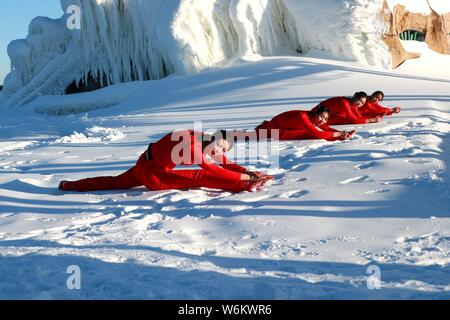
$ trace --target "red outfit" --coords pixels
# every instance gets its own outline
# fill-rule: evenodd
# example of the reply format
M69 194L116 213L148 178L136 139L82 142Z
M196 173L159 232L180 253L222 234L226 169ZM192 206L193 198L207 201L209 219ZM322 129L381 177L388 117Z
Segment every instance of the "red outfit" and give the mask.
M308 111L294 110L279 114L270 121L265 121L260 125L256 129L259 138L262 134L261 129L267 129L267 138L271 138L271 130L275 129L279 130L279 140L290 140L313 139L324 139L332 141L339 139L334 137L334 132L338 132L324 124L320 126L314 125L309 118Z
M374 102L367 101L364 106L360 108L360 112L366 119L373 118L379 116L383 116L387 115L389 116L393 114L393 109L384 107L374 101Z
M151 160L147 160L145 153L140 157L135 166L126 172L116 177L101 177L84 179L74 182L76 191L83 192L88 191L128 189L144 185L151 190L181 189L203 187L226 190L234 192L244 191L249 185L239 179L246 169L228 160L225 156L219 157L210 156L221 165L219 166L206 159L202 146L201 138L202 132L188 131L181 131L169 134L157 142L151 145ZM198 170L173 170L177 164L182 165L198 165L202 168ZM172 141L172 137L181 138L181 140ZM190 154L183 154L187 150Z
M329 125L357 124L362 124L366 123L366 118L359 112L357 107L352 103L350 98L344 97L334 97L336 98L331 98L322 102L316 107L311 111L315 111L319 106L326 106L330 111L330 117L327 123Z

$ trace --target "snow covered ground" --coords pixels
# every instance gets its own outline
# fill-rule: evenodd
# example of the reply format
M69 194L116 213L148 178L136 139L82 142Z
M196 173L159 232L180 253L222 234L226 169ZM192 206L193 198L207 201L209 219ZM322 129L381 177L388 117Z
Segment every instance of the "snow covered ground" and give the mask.
M221 69L211 69L195 75L168 78L163 80L120 84L95 92L71 96L43 96L21 108L2 108L0 125L0 298L67 299L89 298L136 299L331 299L450 298L450 185L447 166L450 162L450 71L445 65L425 73L417 69L429 62L428 57L406 63L398 71L388 71L330 59L323 53L311 51L307 56L266 58ZM174 128L192 128L195 121L203 121L203 128L252 128L263 120L289 109L309 109L329 96L349 95L358 90L373 91L377 89L386 91L385 105L401 106L403 111L379 124L357 126L358 136L347 142L305 141L279 143L279 166L262 161L255 167L276 175L276 182L259 193L230 194L209 190L151 192L142 188L125 191L63 194L55 188L60 180L121 173L130 167L150 143ZM73 264L81 268L81 290L68 290L66 269ZM371 289L367 287L369 266L380 267L381 289ZM439 56L448 64L450 58Z

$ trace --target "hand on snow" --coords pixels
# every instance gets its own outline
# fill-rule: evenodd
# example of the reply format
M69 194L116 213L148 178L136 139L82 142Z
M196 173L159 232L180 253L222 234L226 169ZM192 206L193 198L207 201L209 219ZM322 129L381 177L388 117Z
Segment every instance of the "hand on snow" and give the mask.
M401 109L400 107L394 107L393 109L393 113L400 113Z
M248 171L245 173L251 176L251 177L255 177L259 179L260 178L264 176L265 176L265 174L261 172L257 171Z
M347 140L351 139L356 132L356 131L352 130L354 131L345 131L341 132L341 139L343 140Z
M263 186L268 182L274 179L273 176L268 175L264 175L260 178L259 178L254 177L253 179L247 182L247 191L253 192L260 191L261 191Z
M262 175L259 179L259 180L264 182L265 183L269 181L274 180L274 177L270 175L264 175L266 174Z
M383 118L383 116L377 116L373 118L367 120L367 123L376 123L380 122Z
M250 177L250 181L262 181L264 183L271 180L274 180L274 177L269 175L264 175L266 174L259 173L259 175L254 175L254 172L253 175L249 173Z
M344 139L347 140L351 139L355 134L357 132L354 130L350 131L344 131L345 135L344 134Z

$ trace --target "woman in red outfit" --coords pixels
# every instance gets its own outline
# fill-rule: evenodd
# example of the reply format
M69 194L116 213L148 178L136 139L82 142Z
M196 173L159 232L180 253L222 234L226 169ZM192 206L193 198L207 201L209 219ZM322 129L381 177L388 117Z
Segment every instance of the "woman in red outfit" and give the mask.
M362 115L367 118L380 117L389 116L395 113L399 113L402 109L399 107L389 108L381 106L379 102L383 101L385 94L381 91L375 91L367 100L364 106L359 110Z
M262 137L273 138L273 130L278 130L278 140L285 140L318 139L323 139L331 141L340 140L346 140L351 138L355 132L339 131L331 128L326 124L329 118L330 112L328 108L323 106L321 106L313 111L307 111L295 110L282 113L278 115L269 121L265 121L260 125L256 129L259 138L262 139ZM261 130L267 130L264 132Z
M225 190L233 192L250 191L257 190L274 177L251 171L228 160L224 153L232 148L232 139L227 139L227 131L219 131L213 136L191 130L187 130L170 133L157 142L150 144L147 150L139 159L134 167L119 176L90 178L73 182L69 181L61 181L59 188L64 191L76 191L80 192L106 190L128 189L144 185L151 190L185 189L202 187ZM199 165L202 169L186 170L175 170L176 165ZM211 157L219 166L207 159L207 155Z
M359 124L380 122L381 117L376 117L367 119L359 112L359 108L361 108L366 102L368 97L365 92L356 92L352 98L343 97L339 97L331 98L322 102L316 107L312 110L314 111L321 106L327 107L330 111L330 118L328 122L329 125Z

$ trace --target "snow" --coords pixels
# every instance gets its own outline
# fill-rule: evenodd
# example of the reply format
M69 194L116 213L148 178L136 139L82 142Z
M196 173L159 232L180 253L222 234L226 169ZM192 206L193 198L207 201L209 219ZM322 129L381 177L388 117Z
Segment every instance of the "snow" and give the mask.
M429 0L430 5L433 10L440 14L445 14L450 13L450 4L448 1L442 0Z
M444 78L448 75L448 71L444 66L448 64L448 55L440 54L434 51L429 49L427 44L423 42L413 41L401 41L404 48L409 52L420 53L421 55L421 59L413 59L405 61L402 65L402 70L408 71L409 70L419 72L423 74L432 75L435 77L440 77Z
M262 57L253 63L242 60L226 68L216 68L192 75L173 76L160 80L118 84L93 92L69 96L42 96L18 108L3 107L0 128L0 298L67 299L303 299L433 299L450 297L450 187L448 171L450 143L449 107L450 73L441 65L450 59L420 47L423 57L403 63L398 70L388 71L348 61L335 60L331 54L312 50L304 56ZM290 109L309 109L330 96L349 95L358 90L373 91L379 89L386 91L385 105L402 107L402 112L377 124L358 126L356 138L346 142L308 141L282 142L273 146L279 154L278 164L268 157L248 166L276 175L276 181L261 192L234 194L215 190L149 191L142 187L111 192L61 193L56 188L60 180L119 174L131 167L149 143L176 129L193 127L195 121L202 121L203 129L228 128L250 129L276 114ZM81 268L81 290L67 290L67 268L73 264ZM368 266L378 266L381 271L381 289L368 290Z
M159 0L101 1L79 0L82 10L81 30L69 30L66 25L68 14L56 20L40 17L31 21L28 38L11 42L8 51L14 70L5 78L4 89L0 96L0 102L7 106L21 106L43 95L63 94L65 88L74 82L87 82L90 76L95 76L103 85L140 80L159 79L172 74L181 75L192 74L209 68L226 66L238 61L256 61L264 56L285 55L295 55L312 50L322 50L342 59L357 61L366 64L388 68L391 63L387 48L380 37L386 28L380 16L382 0L348 0L344 2L336 0L174 0ZM61 0L61 6L65 13L71 1Z
M69 136L66 136L56 140L55 143L69 144L72 143L77 144L75 143L79 143L106 142L104 143L118 141L124 138L124 135L118 130L110 128L104 128L95 126L86 130L88 132L84 133L75 132Z

